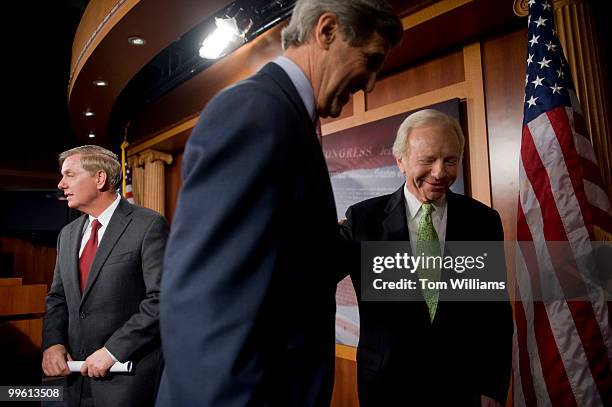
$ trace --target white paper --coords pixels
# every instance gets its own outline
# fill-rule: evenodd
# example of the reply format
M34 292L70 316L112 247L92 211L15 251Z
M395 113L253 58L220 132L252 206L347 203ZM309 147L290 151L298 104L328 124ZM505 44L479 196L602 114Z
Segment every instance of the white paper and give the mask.
M132 370L132 361L128 361L123 363L119 362L115 362L113 366L111 366L110 371L112 373L130 373ZM85 361L69 361L67 362L70 372L79 372L84 362Z

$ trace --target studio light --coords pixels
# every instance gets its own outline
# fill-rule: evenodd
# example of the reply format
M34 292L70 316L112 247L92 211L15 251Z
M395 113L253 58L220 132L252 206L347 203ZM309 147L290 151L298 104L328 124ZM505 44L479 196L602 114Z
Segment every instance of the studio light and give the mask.
M128 38L128 42L132 45L137 46L141 46L146 44L146 40L144 38L137 36L132 36Z
M238 19L238 13L233 17L219 18L215 18L216 29L203 42L199 50L200 57L207 59L216 59L227 54L227 53L236 48L245 41L245 34L251 27L252 23L251 19Z

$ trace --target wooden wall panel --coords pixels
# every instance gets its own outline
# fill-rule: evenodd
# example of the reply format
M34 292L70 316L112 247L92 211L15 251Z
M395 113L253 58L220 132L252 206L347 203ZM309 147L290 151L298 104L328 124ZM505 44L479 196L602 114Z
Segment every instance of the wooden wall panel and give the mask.
M523 104L527 34L527 30L523 29L482 42L482 50L485 92L486 96L487 123L489 142L489 150L491 166L492 206L500 213L505 233L506 240L516 240L516 214L518 194L518 166L522 126Z
M23 284L45 284L49 287L52 281L55 264L56 252L56 248L35 245L22 239L6 237L0 237L0 249L2 253L12 253L13 257L13 274L11 277L23 278Z
M463 51L459 50L433 60L428 61L386 77L378 81L374 89L370 94L366 95L366 109L371 110L394 102L421 94L450 85L461 82L465 79L463 55Z
M41 355L40 350L42 335L44 304L47 286L42 284L34 285L21 285L21 279L0 279L0 331L0 359L7 366L12 368L0 370L0 384L4 385L13 384L24 384L31 385L40 384L42 375L41 368Z

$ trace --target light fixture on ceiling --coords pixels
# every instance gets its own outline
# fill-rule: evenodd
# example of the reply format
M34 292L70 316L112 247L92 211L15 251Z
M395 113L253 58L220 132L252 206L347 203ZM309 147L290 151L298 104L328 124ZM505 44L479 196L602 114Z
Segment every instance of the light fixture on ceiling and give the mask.
M245 35L249 30L253 24L251 18L240 18L243 10L239 9L233 17L215 18L216 29L203 41L199 51L200 58L209 59L216 59L227 54L237 47L245 41Z
M96 86L100 87L104 87L108 86L108 82L104 80L94 80L93 83Z
M146 44L146 40L144 38L137 36L132 36L128 38L128 42L132 45L137 46L141 46Z
M95 112L94 112L90 110L87 110L83 112L84 116L87 117L91 117L95 116Z
M88 135L89 138L95 138L95 133L92 131L90 131Z

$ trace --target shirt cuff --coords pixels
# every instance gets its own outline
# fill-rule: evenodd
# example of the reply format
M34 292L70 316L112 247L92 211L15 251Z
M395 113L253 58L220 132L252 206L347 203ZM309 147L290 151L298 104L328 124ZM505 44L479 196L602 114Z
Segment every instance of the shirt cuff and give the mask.
M108 354L114 362L119 362L118 360L109 350L105 348L105 350L106 350Z

